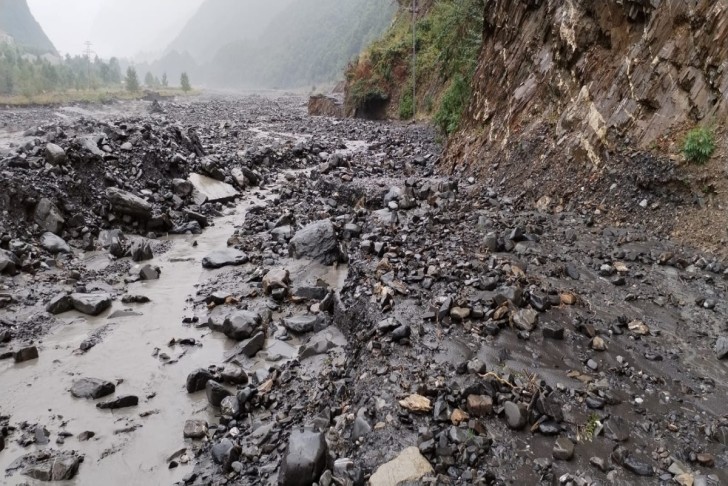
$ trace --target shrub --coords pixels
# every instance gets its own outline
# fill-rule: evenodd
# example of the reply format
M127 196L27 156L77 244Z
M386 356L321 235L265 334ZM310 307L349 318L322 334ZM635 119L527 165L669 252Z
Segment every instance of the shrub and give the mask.
M690 131L686 137L683 148L683 153L687 161L692 163L703 164L709 160L715 150L715 142L714 135L711 129L706 127L697 127Z
M400 99L399 111L399 115L400 119L405 120L412 118L414 115L414 106L412 92L411 88L407 89L403 94Z
M442 131L449 135L455 132L459 125L462 114L470 95L470 89L466 79L462 76L458 75L453 80L449 87L443 95L440 106L435 116L435 122Z

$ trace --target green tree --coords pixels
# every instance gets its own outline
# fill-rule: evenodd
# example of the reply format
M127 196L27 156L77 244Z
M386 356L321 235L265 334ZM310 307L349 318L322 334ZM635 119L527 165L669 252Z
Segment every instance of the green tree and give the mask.
M181 87L184 92L188 92L192 89L188 75L185 71L181 76Z
M168 87L168 78L166 72L164 72L162 78L161 83L163 87Z
M151 72L147 72L145 76L145 85L148 87L154 87L155 83L154 82L154 77Z
M140 88L139 82L135 68L129 67L127 70L125 81L126 90L133 93L138 92Z

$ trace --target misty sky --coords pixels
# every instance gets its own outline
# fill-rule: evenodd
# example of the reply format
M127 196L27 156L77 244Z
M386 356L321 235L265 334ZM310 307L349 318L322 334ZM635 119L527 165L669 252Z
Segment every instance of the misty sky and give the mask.
M176 35L185 23L204 0L28 0L29 7L34 15L58 50L62 53L79 54L84 50L84 42L88 40L93 43L92 49L100 56L106 58L113 56L124 57L133 57L140 53L159 54Z

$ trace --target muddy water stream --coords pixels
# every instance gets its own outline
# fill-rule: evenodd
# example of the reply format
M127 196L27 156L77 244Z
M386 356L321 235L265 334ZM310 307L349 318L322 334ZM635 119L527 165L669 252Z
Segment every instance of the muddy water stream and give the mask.
M72 313L61 315L64 324L40 343L40 359L19 365L6 361L0 362L1 401L2 413L11 415L13 425L24 422L45 426L50 433L49 445L21 448L16 441L22 434L16 432L0 456L1 484L37 484L19 473L6 478L3 471L18 457L43 447L79 451L85 459L76 478L63 484L75 485L170 484L181 479L192 468L184 464L168 470L169 457L187 447L182 432L186 420L192 418L214 421L214 412L208 408L205 392L188 395L184 387L187 374L194 369L222 363L226 352L236 344L221 334L182 325L183 318L194 314L187 305L188 297L195 294L195 286L226 270L208 271L201 267L201 259L211 251L224 247L235 226L242 223L246 208L275 197L268 191L250 195L201 235L170 237L171 249L150 262L162 270L160 280L129 284L128 293L148 296L152 303L128 306L117 300L110 310L95 318ZM80 377L94 377L117 383L116 394L99 401L129 394L139 396L139 406L115 411L98 410L94 401L74 399L69 392L72 382ZM311 263L289 262L293 283L314 285L318 278L335 287L340 286L346 277L346 267L336 269ZM268 355L284 359L296 356L299 343L269 338L265 349L246 370L250 373L269 364L264 358ZM78 354L79 345L97 328L108 325L103 341L84 354ZM194 338L201 346L167 346L172 338ZM130 309L139 314L109 320L109 314L121 309ZM77 434L92 430L96 435L88 441L80 442ZM55 444L61 432L71 433L62 447ZM164 352L171 360L160 358Z

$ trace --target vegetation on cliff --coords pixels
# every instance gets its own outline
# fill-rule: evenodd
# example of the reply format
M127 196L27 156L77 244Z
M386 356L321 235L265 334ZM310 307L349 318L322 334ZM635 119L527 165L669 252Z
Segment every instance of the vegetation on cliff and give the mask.
M484 0L436 0L422 3L416 15L416 100L412 95L412 58L413 50L412 27L412 14L409 2L403 0L394 23L382 38L371 44L347 70L347 110L353 115L373 99L388 100L390 113L404 119L414 116L432 117L444 132L451 133L457 128L463 111L470 96L470 81L476 68L482 36Z

